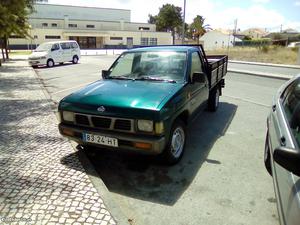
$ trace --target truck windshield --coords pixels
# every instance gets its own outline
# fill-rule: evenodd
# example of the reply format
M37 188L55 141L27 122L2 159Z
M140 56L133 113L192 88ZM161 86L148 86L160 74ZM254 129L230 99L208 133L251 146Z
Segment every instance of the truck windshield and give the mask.
M114 63L112 67L108 78L113 79L120 79L141 80L146 81L179 82L184 80L185 73L186 69L186 52L164 51L148 51L143 52L129 52L125 53Z

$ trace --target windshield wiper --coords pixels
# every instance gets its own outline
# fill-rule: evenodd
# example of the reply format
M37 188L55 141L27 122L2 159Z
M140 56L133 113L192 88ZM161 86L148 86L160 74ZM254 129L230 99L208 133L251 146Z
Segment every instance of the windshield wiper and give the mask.
M108 79L112 79L125 80L133 80L135 79L124 76L109 76Z
M149 76L141 76L141 77L134 79L137 80L145 80L158 81L162 81L172 83L176 83L176 81L171 79L165 79Z

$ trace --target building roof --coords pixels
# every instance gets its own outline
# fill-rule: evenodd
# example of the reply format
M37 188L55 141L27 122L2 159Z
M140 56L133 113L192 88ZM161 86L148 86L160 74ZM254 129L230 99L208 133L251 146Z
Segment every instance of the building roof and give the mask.
M66 16L72 20L85 20L90 21L88 20L96 21L94 20L103 21L118 21L130 22L131 12L130 10L124 9L101 8L91 7L75 6L65 5L43 4L35 4L34 7L35 11L29 17L32 19L37 18L42 19L40 18L55 19L62 19Z

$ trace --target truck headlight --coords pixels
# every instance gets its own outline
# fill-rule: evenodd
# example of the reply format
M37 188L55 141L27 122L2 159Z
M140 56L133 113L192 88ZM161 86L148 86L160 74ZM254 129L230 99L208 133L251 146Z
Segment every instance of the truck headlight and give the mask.
M152 132L153 130L153 121L149 120L138 120L137 123L138 130L148 132Z
M69 111L64 111L62 112L63 118L63 120L66 121L70 122L74 122L74 113Z

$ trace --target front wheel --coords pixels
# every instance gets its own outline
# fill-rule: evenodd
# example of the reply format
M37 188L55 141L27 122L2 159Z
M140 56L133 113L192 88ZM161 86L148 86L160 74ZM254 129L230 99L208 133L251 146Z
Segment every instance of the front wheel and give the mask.
M51 59L50 58L47 62L47 67L53 67L54 65L54 61Z
M215 112L217 109L219 105L219 100L220 92L218 87L215 87L214 89L210 91L209 96L208 103L208 107L209 111Z
M78 62L78 57L77 56L73 56L73 61L72 59L73 64L77 64Z
M272 176L271 160L270 151L268 143L268 134L266 135L265 146L264 157L264 161L265 167L269 174Z
M182 157L184 152L186 140L186 126L181 120L177 119L174 123L172 127L168 143L166 148L163 154L164 158L164 160L167 164L172 165L176 164Z

